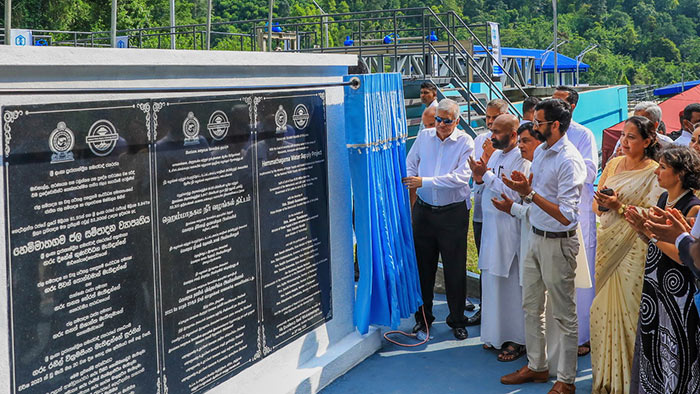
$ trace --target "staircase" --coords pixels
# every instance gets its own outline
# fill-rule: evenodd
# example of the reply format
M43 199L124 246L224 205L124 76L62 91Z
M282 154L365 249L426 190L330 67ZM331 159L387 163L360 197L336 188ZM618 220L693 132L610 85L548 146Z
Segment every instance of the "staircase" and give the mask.
M468 132L474 137L487 131L485 121L485 107L489 99L487 93L477 93L471 92L471 98L468 91L464 88L460 86L459 82L452 78L431 78L427 80L437 86L437 99L440 100L447 98L454 100L460 105L460 117L458 127ZM422 113L425 108L420 99L420 86L424 80L415 79L413 80L404 80L404 89L405 103L409 136L407 143L409 149L418 134Z

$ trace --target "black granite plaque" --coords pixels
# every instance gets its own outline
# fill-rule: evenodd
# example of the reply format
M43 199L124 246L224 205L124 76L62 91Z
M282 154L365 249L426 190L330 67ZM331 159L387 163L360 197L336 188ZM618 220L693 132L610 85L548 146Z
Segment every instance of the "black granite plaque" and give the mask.
M326 122L323 92L305 92L285 95L275 94L255 97L257 123L256 146L259 212L264 354L273 351L331 318L331 297L326 146Z
M7 251L10 303L12 393L42 393L112 392L155 393L158 389L158 369L157 365L151 195L148 135L149 102L115 102L42 105L3 108L4 128L3 144L6 206Z
M157 122L155 156L162 307L165 378L169 392L184 393L204 390L229 377L245 366L261 357L259 337L256 256L255 249L253 162L250 97L235 97L180 99L153 103Z
M9 285L12 393L188 393L204 391L227 379L259 359L331 318L331 298L325 109L323 91L278 94L2 107L6 238Z

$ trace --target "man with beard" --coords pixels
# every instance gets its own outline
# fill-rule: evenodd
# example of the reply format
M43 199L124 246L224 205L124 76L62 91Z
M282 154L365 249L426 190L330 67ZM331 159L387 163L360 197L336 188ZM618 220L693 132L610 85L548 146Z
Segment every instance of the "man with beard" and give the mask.
M423 300L423 305L415 315L416 323L413 331L426 333L435 318L432 313L433 290L439 254L442 256L447 301L449 312L445 322L453 329L455 338L462 340L467 338L464 304L466 297L466 255L469 218L469 203L471 171L467 161L473 150L473 139L464 132L456 129L460 112L459 105L452 100L444 99L437 105L436 128L421 131L407 156L407 177L401 181L408 189L417 188L417 199L412 211L412 220L419 278Z
M597 239L596 228L596 215L592 208L593 204L594 183L598 173L598 147L594 136L591 130L571 119L571 124L566 132L567 138L577 149L582 156L587 169L585 183L581 193L579 209L579 219L589 271L594 278ZM577 289L577 297L576 301L579 324L578 355L583 356L590 352L590 309L595 293L595 283L592 288ZM552 98L564 100L570 105L572 115L577 105L579 97L577 90L567 86L557 86Z
M508 109L508 104L505 100L499 99L495 99L487 102L485 118L487 132L479 135L474 139L474 152L472 158L478 160L488 163L490 157L494 151L491 141L492 132L491 129L496 118L501 115L507 113ZM474 184L473 226L474 236L477 253L479 253L481 243L482 225L483 222L481 205L483 185ZM480 324L482 309L480 308L476 313L468 318L468 325L475 325ZM474 306L467 299L464 307L468 310L473 310Z
M545 293L551 298L552 312L560 332L559 339L560 354L557 370L557 381L550 391L561 394L574 394L577 365L578 322L576 313L575 270L579 244L577 236L580 197L586 176L586 166L580 153L568 139L566 134L571 118L571 108L564 100L550 99L537 104L533 125L546 141L536 149L529 179L523 172L514 171L509 178L504 177L503 182L521 196L526 203L530 203L530 220L532 232L523 268L523 309L525 313L525 327L528 365L515 372L501 377L502 384L520 384L528 382L547 382L549 374L545 345L544 321Z
M482 284L482 312L481 337L486 349L503 349L498 356L498 361L513 361L525 354L524 316L522 309L522 291L519 274L520 228L520 220L507 213L499 211L492 203L492 199L504 194L513 199L519 198L517 192L505 186L500 176L517 171L529 176L530 163L522 157L517 146L519 121L514 115L504 114L497 117L492 126L492 145L496 150L490 158L487 164L480 160L476 161L470 158L470 165L475 183L483 186L483 234L479 262Z

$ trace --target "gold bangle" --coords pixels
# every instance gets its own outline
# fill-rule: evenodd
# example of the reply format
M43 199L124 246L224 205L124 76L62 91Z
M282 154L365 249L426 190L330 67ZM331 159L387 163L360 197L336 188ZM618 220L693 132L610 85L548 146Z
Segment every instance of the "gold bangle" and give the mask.
M618 210L617 209L618 214L623 215L624 215L625 212L627 208L627 206L626 204L622 204Z

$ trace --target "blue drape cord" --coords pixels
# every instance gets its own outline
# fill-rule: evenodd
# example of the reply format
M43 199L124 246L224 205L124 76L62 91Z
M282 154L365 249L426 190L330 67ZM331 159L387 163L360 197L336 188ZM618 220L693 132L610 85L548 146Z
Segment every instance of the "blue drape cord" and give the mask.
M346 142L349 146L349 154L355 214L355 232L358 245L357 254L360 273L357 289L354 320L359 332L365 334L370 324L388 325L395 329L399 326L401 318L409 317L422 304L413 241L408 194L400 179L406 176L405 156L405 139L407 131L401 75L397 74L360 75L361 87L357 90L346 87L345 111L346 119Z

